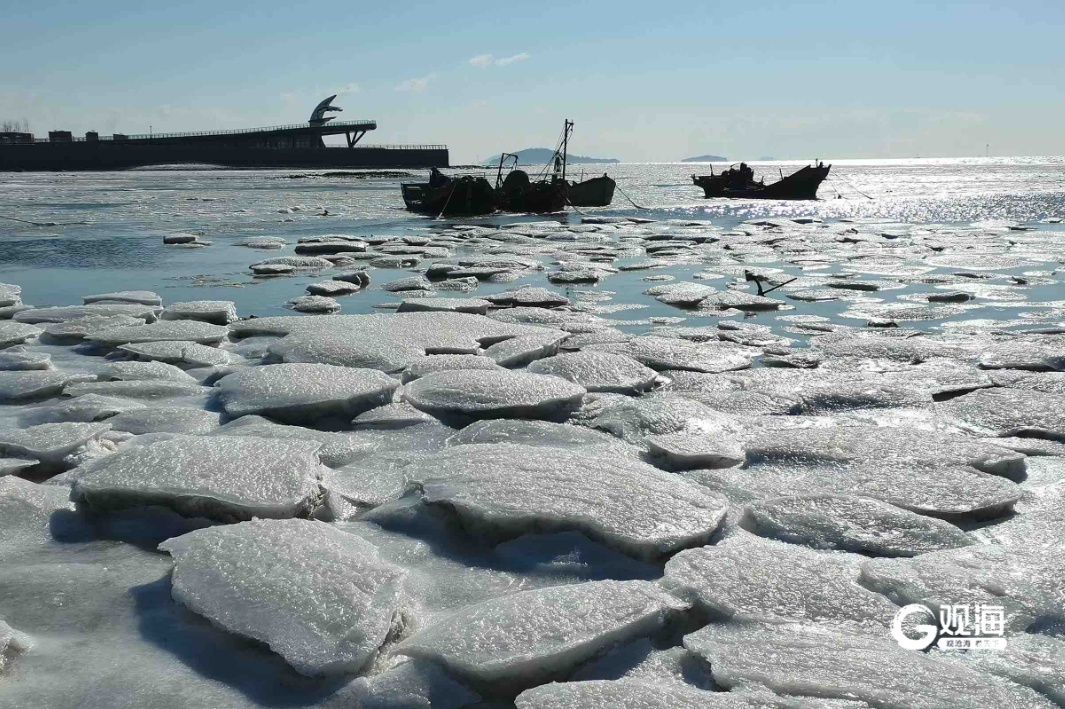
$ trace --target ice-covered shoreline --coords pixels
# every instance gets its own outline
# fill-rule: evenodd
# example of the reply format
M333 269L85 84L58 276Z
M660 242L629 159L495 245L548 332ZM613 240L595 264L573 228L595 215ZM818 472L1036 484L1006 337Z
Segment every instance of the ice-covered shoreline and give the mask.
M1060 294L1065 233L1052 223L912 224L774 217L722 228L706 221L595 216L578 220L435 226L391 236L330 232L236 246L230 235L207 233L169 239L207 264L220 251L244 263L237 278L269 282L280 315L252 318L225 300L176 301L161 292L122 291L123 283L50 308L23 305L18 284L0 288L0 706L412 706L1047 707L1065 702L1065 551L1065 306ZM1001 604L1006 616L1007 651L920 653L900 648L890 633L894 613L913 604ZM279 307L305 294L297 309L343 314L298 314ZM745 274L780 287L762 297Z

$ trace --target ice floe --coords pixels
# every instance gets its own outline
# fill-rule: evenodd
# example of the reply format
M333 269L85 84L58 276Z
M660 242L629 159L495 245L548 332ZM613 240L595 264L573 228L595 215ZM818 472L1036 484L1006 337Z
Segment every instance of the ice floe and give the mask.
M188 517L203 517L228 521L261 517L280 518L307 515L320 503L321 492L319 484L323 469L316 454L319 443L222 436L210 437L179 436L139 446L129 447L87 464L79 471L71 493L72 499L89 510L104 512L157 505L171 508Z
M686 547L706 543L724 519L725 501L694 485L606 447L584 452L570 448L533 447L503 444L458 446L430 457L415 459L407 469L408 478L418 487L427 503L444 505L454 510L469 527L486 530L500 537L511 537L535 530L578 530L596 540L641 558L656 558Z
M713 613L729 620L776 623L807 622L888 627L898 608L886 598L857 584L862 557L851 554L833 554L737 532L716 545L682 551L666 562L664 582L666 587Z
M459 611L431 625L397 646L399 653L440 663L451 672L492 693L506 693L563 677L576 665L612 646L636 638L655 634L687 606L646 581L596 581L586 583L519 592L481 603Z
M218 395L225 410L232 417L259 414L272 416L296 423L332 416L344 416L350 419L362 412L388 402L399 385L398 381L377 370L333 366L325 364L296 363L272 365L248 369L223 377L217 384Z
M535 418L558 419L566 417L579 406L586 392L584 388L561 378L545 375L505 370L466 370L437 371L409 383L403 397L416 407L439 418L463 421L484 418Z
M750 530L763 536L815 548L853 552L876 556L914 556L928 552L974 544L976 540L948 522L916 514L877 500L850 495L815 494L788 496L751 503L745 508L743 524Z
M159 548L174 556L173 598L227 630L266 643L299 672L309 675L328 675L357 672L368 669L382 649L403 629L403 571L381 559L371 544L319 522L303 520L254 520L230 526L204 529L165 541Z
M88 338L103 345L115 346L164 341L195 342L201 344L218 344L227 338L228 330L221 326L193 320L177 320L173 321L161 321L149 324L113 328L92 333Z
M628 357L604 352L589 351L558 355L532 362L528 367L529 372L557 376L577 384L592 392L638 393L649 390L659 382L659 375L655 371Z
M1013 709L1048 709L1050 705L1033 696L1022 699L1017 688L1011 688L973 669L921 653L902 649L889 635L877 636L814 625L759 627L727 624L709 626L684 638L685 648L709 661L715 682L727 688L744 688L760 684L779 694L823 699L858 700L871 706L898 709L917 707L924 709L980 709L992 706Z
M161 320L194 320L224 326L237 319L236 305L231 301L189 301L174 303L164 308L160 316Z

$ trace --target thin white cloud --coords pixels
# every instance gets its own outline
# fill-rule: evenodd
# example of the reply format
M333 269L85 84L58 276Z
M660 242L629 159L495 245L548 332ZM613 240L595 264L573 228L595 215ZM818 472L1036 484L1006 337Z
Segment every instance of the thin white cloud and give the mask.
M436 77L436 73L432 73L425 76L408 80L401 82L395 86L394 90L401 92L421 92L425 90L430 81Z
M529 59L531 55L525 51L521 53L505 57L496 57L492 54L483 54L472 57L467 61L470 65L482 68L486 68L494 65L501 67Z
M361 93L361 88L359 84L353 83L349 83L342 86L335 91L339 95L352 94Z
M530 54L524 52L507 57L496 59L494 63L498 66L506 66L517 62L526 60L530 58Z

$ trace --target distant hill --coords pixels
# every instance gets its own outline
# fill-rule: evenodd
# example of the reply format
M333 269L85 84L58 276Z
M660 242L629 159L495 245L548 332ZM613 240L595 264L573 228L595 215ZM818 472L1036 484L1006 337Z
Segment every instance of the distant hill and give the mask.
M517 151L518 158L521 165L544 165L552 159L555 151L545 148L531 148ZM581 163L607 163L612 164L621 162L617 159L611 158L598 158L569 154L567 158L568 163L574 164ZM500 154L484 160L484 165L499 165Z
M700 155L702 156L692 157L681 160L682 163L699 162L729 162L726 157L714 155Z

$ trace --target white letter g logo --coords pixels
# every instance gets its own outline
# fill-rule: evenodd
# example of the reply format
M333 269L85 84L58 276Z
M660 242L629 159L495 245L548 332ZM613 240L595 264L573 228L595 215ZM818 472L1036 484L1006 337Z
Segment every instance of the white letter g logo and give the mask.
M906 618L917 613L926 613L934 619L935 616L930 609L921 604L911 604L901 608L896 614L892 624L892 635L902 648L910 650L923 650L931 646L935 639L938 631L936 626L927 624L921 624L913 626L913 630L921 632L921 636L915 639L907 636L903 628L903 624Z

